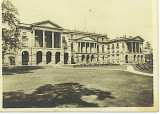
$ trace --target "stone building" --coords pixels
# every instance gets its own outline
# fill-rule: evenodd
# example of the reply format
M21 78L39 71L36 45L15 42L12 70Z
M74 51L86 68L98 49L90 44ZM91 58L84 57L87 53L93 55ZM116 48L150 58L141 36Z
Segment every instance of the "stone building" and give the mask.
M37 22L39 23L27 24L21 23L20 28L20 40L22 44L21 49L15 50L9 50L4 59L4 65L43 65L66 64L114 64L135 63L144 63L143 44L144 40L139 36L126 38L126 36L122 37L112 40L109 39L106 34L100 34L84 32L73 30L68 30L48 20L47 21Z

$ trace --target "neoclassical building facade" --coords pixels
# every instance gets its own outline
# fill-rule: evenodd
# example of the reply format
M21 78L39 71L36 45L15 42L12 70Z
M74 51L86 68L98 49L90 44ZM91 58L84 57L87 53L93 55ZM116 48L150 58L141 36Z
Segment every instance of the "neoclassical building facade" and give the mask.
M20 42L22 43L22 47L17 50L9 50L5 56L4 61L4 65L43 65L66 64L112 64L143 63L145 62L145 56L143 52L143 44L144 40L140 36L132 37L127 38L126 36L111 40L108 38L106 34L100 34L84 32L73 30L68 30L48 20L47 21L37 22L39 23L27 24L21 23L20 27Z

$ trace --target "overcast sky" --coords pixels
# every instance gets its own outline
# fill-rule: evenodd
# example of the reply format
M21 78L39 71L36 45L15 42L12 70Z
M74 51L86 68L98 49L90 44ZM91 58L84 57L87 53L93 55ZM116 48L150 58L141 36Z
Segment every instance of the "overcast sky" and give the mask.
M33 23L46 20L50 20L54 22L67 29L78 29L82 31L84 30L86 31L107 34L109 38L114 39L112 38L120 37L124 35L131 36L140 36L146 40L152 43L152 27L153 29L152 20L153 22L152 15L152 0L10 0L15 6L17 8L20 15L21 22L30 24Z

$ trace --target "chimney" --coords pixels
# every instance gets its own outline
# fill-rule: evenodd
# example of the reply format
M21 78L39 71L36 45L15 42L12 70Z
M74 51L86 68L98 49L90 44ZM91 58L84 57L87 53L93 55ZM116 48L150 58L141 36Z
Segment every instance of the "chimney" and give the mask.
M124 35L123 38L126 38L126 35Z

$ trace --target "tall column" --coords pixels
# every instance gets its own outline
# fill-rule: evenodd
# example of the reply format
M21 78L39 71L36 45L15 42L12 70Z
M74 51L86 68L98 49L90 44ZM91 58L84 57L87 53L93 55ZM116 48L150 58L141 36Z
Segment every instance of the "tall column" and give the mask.
M139 54L140 52L140 43L138 43L139 47Z
M33 36L32 41L32 46L35 47L35 30L33 30L33 34L32 38Z
M84 41L85 48L85 52L88 52L86 51L87 49L86 50L87 45L86 47L87 43L85 42Z
M63 34L62 32L60 36L61 38L61 48L63 48L62 43L63 45Z
M91 43L89 43L89 53L91 53Z
M143 43L141 44L142 46L142 54L143 52Z
M79 44L80 48L79 46L80 50L79 50L81 54L81 42L79 42L80 46Z
M131 51L133 54L133 42L131 42Z
M137 52L137 43L135 41L135 52Z
M54 48L54 32L52 32L52 48Z
M95 54L96 51L96 43L93 44L94 52Z
M43 48L45 48L45 31L43 31Z

